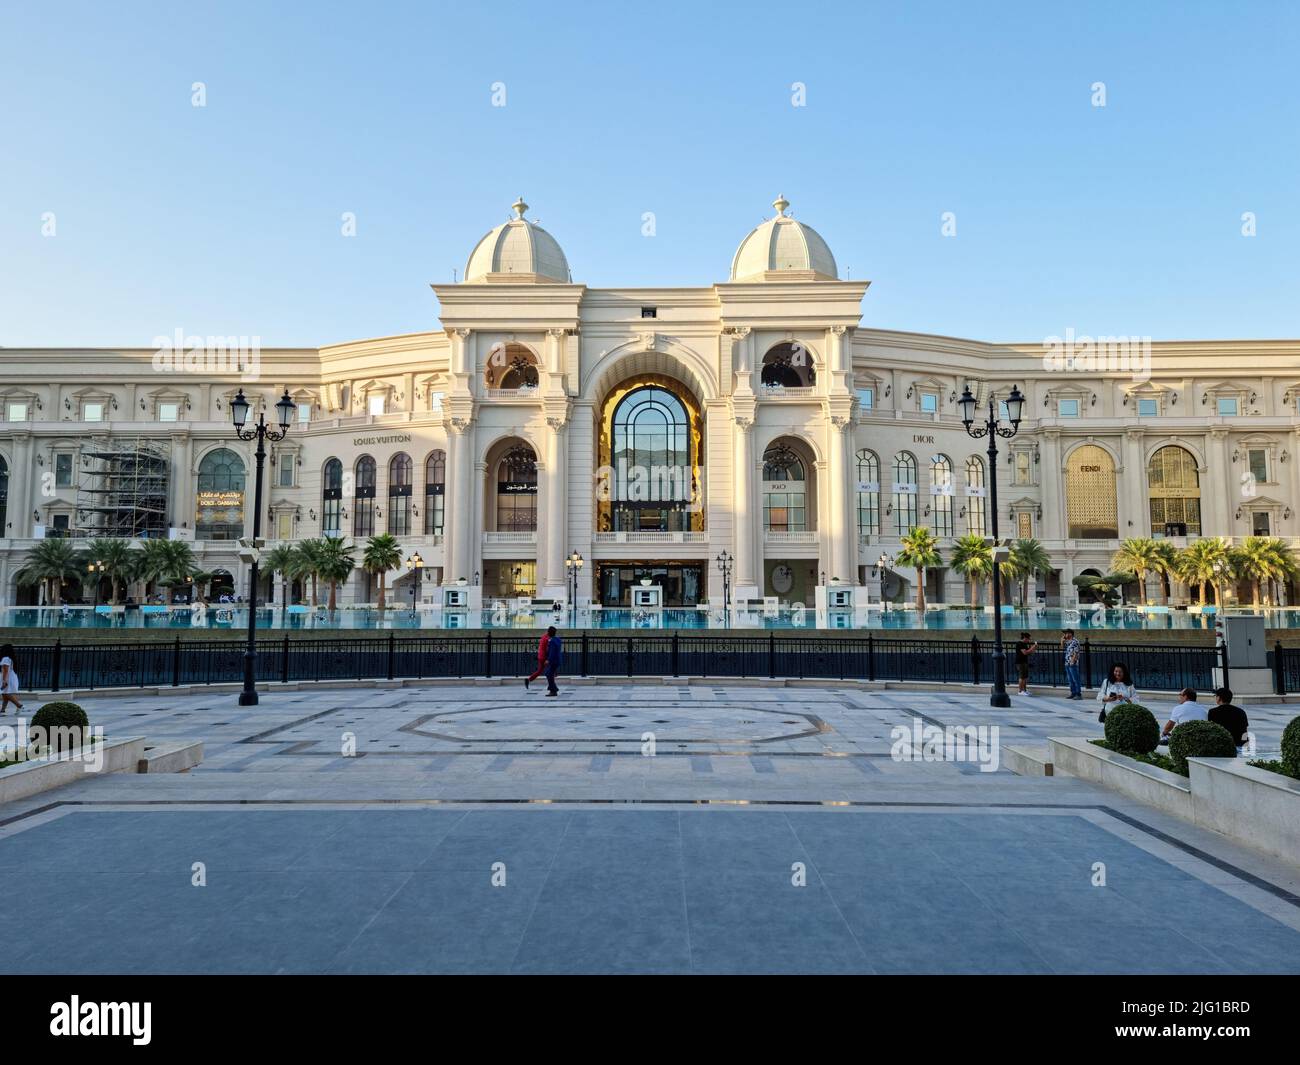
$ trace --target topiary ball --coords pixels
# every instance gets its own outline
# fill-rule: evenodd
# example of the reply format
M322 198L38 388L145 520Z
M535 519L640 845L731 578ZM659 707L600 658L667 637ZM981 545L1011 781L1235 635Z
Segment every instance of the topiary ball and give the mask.
M87 735L89 727L88 716L82 707L69 701L54 701L41 706L32 717L30 731L42 739L41 747L51 747L54 751L71 750L79 747Z
M1285 772L1292 777L1300 778L1300 715L1290 721L1283 731L1281 742L1281 759Z
M1232 736L1223 726L1211 721L1188 721L1176 726L1170 736L1169 753L1177 772L1185 776L1189 775L1188 757L1234 757L1237 753L1237 748Z
M1160 737L1160 726L1151 711L1145 707L1135 703L1120 703L1107 711L1104 731L1106 740L1113 750L1125 753L1148 754L1156 750Z

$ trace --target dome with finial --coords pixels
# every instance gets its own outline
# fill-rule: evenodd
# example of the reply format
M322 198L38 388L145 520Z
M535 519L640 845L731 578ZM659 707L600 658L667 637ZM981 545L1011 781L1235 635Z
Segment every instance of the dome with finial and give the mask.
M556 240L537 224L525 218L528 205L520 198L512 206L516 216L493 229L480 240L470 254L464 277L465 283L569 283L571 279L566 256Z
M731 281L802 280L836 280L838 276L835 260L827 244L817 232L786 214L789 203L784 196L778 196L773 205L777 213L750 232L741 243L734 256L731 271Z

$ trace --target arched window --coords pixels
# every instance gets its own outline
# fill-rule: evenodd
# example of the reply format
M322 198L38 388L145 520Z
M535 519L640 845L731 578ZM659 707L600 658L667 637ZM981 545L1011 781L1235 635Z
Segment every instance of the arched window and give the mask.
M690 528L688 506L696 494L689 418L685 406L677 396L662 387L648 386L631 390L614 409L611 427L612 484L610 488L614 531L678 531Z
M375 530L376 462L371 456L362 456L355 465L353 536L358 538L374 536Z
M861 449L856 453L857 467L857 483L856 487L858 532L860 536L880 534L880 506L879 461L876 455L868 449Z
M951 460L945 455L939 454L931 458L931 516L933 533L939 537L949 537L954 534L953 513L953 474Z
M535 453L530 446L522 445L509 449L497 464L497 480L496 528L500 531L535 531L537 527L537 465Z
M977 456L970 456L966 464L966 525L968 534L983 536L987 535L987 487L985 477L985 468L983 460Z
M444 516L446 456L442 450L436 450L430 454L426 461L425 474L424 534L429 535L441 535L444 530Z
M1177 532L1181 535L1183 525L1187 535L1201 535L1201 523L1199 474L1195 457L1187 450L1176 445L1166 445L1154 452L1147 466L1148 490L1150 505L1151 532L1163 535L1167 533L1166 525L1178 526Z
M786 441L777 440L768 447L763 456L764 529L779 532L808 531L807 509L806 470L804 460Z
M907 534L917 523L917 465L915 457L907 452L899 452L893 458L893 491L891 503L893 514L893 524L895 533L900 536Z
M800 342L783 342L770 349L763 357L760 380L763 386L774 388L793 388L812 387L815 382L815 370L811 352Z
M1115 463L1107 450L1097 445L1083 445L1070 452L1066 464L1065 487L1066 491L1067 535L1073 539L1106 540L1119 538Z
M535 389L539 383L537 361L532 351L524 345L512 342L495 344L489 352L486 360L485 383L488 388L513 390L526 389Z
M329 458L324 467L322 481L322 515L321 528L323 535L337 537L341 531L341 516L343 480L343 469L341 461L336 458Z
M200 462L197 481L195 535L197 540L234 540L244 536L245 465L241 457L232 450L221 448L208 453Z
M4 531L6 527L7 504L9 473L6 461L0 456L0 531Z
M390 460L388 475L388 531L393 536L405 536L410 534L410 525L412 498L413 462L408 454L400 452Z

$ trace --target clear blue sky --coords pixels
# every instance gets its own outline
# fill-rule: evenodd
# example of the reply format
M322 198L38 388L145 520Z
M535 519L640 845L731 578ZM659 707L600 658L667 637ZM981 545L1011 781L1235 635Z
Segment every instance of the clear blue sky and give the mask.
M260 335L264 345L313 345L435 328L436 302L427 284L446 281L519 193L566 250L575 279L595 287L708 284L726 279L734 248L779 192L827 239L844 273L874 281L864 303L864 324L993 340L1034 340L1066 330L1163 338L1300 337L1300 5L1291 2L925 3L459 3L4 3L0 11L0 345L142 345L171 332ZM358 236L340 237L342 212L356 212ZM957 214L957 237L940 236L942 212ZM807 84L807 107L791 107L791 83ZM1257 214L1258 236L1239 235L1244 211ZM491 107L491 84L506 83L507 107ZM190 106L194 81L207 84L207 107ZM1106 83L1107 107L1090 106L1093 82ZM640 235L644 211L656 213L657 236ZM43 213L55 212L57 237L41 236Z

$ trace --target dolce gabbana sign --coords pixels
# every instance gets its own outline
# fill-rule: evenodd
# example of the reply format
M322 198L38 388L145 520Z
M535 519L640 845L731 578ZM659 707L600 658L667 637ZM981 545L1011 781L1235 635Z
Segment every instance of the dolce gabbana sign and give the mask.
M353 439L353 446L366 446L379 444L398 443L408 443L412 440L410 434L393 434L395 435L382 436L362 437Z

